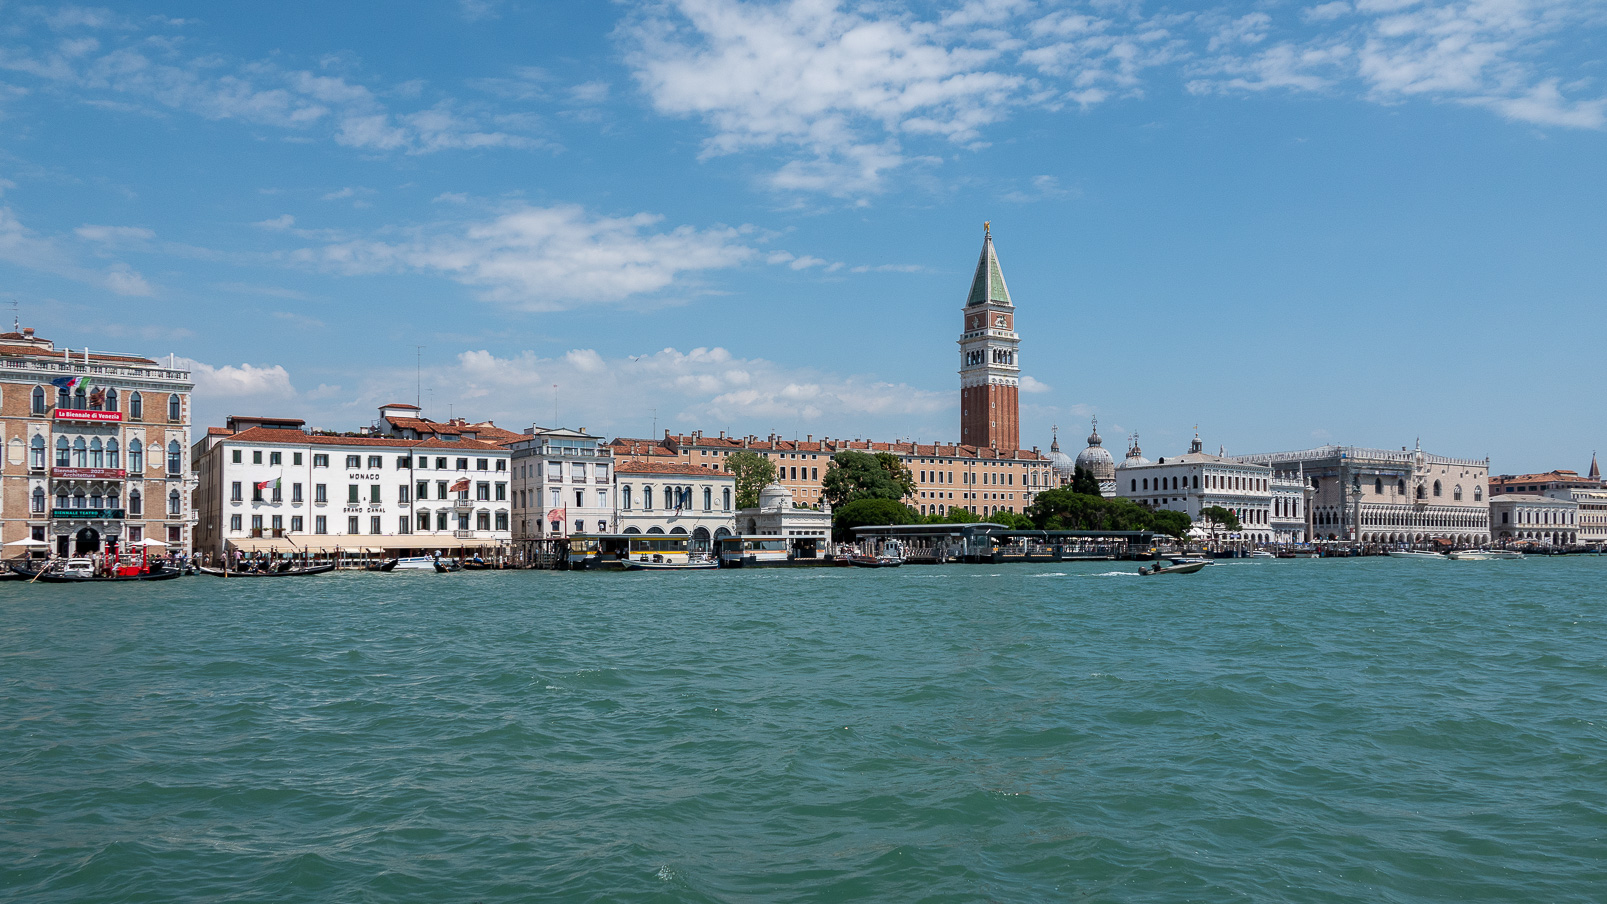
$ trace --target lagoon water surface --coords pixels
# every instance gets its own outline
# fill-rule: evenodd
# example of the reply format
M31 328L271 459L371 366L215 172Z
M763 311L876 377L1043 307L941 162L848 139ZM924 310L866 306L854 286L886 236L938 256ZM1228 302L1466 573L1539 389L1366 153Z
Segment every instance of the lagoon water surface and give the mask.
M1311 560L1222 563L1194 576L1136 578L1134 563L635 574L425 573L225 582L208 578L113 588L0 584L0 899L19 902L986 901L1602 902L1607 887L1607 558L1510 561Z

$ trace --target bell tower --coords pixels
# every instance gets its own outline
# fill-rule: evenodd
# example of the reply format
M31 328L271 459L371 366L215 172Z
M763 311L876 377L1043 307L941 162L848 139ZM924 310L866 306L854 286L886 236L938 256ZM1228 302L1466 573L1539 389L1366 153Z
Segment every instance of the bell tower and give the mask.
M963 312L963 327L960 339L962 400L960 443L1009 451L1020 448L1018 336L1014 331L1014 309L991 238L990 223L985 222L983 246Z

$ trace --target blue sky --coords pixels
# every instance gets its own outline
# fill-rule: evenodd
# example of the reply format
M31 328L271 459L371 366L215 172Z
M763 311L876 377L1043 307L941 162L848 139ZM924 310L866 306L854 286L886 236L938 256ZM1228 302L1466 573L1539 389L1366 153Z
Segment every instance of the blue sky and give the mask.
M427 411L525 425L558 420L612 435L688 430L952 440L957 432L958 320L986 219L991 220L1023 334L1023 442L1045 446L1056 423L1074 451L1096 413L1109 446L1136 430L1149 456L1183 449L1197 424L1207 444L1243 453L1339 442L1486 457L1498 472L1584 466L1607 438L1596 387L1607 263L1607 9L1583 0L1268 2L1215 5L1020 0L850 3L702 0L656 3L123 4L114 10L0 2L0 300L18 302L24 322L63 345L183 356L195 362L200 423L238 412L296 415L330 428L367 423L378 403L414 398L417 344Z

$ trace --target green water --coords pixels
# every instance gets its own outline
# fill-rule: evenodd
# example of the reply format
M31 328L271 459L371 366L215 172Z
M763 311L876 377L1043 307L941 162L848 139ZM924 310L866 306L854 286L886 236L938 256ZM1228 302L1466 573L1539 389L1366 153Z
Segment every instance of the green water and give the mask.
M0 584L0 899L19 902L982 901L1598 902L1607 898L1607 558L1457 563L1378 559L1223 563L1194 576L1136 578L1132 564L618 574L345 574L299 580L226 582L205 578L117 588Z

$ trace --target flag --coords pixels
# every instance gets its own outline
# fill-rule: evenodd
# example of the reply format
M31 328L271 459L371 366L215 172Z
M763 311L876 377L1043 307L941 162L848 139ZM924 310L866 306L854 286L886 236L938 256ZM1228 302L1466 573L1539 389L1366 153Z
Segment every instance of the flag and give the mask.
M83 376L69 376L53 379L51 384L70 392L88 385L88 379Z
M280 488L280 478L274 478L255 483L256 490L275 490Z
M470 482L468 478L464 478L451 485L449 492L466 492L470 486Z

